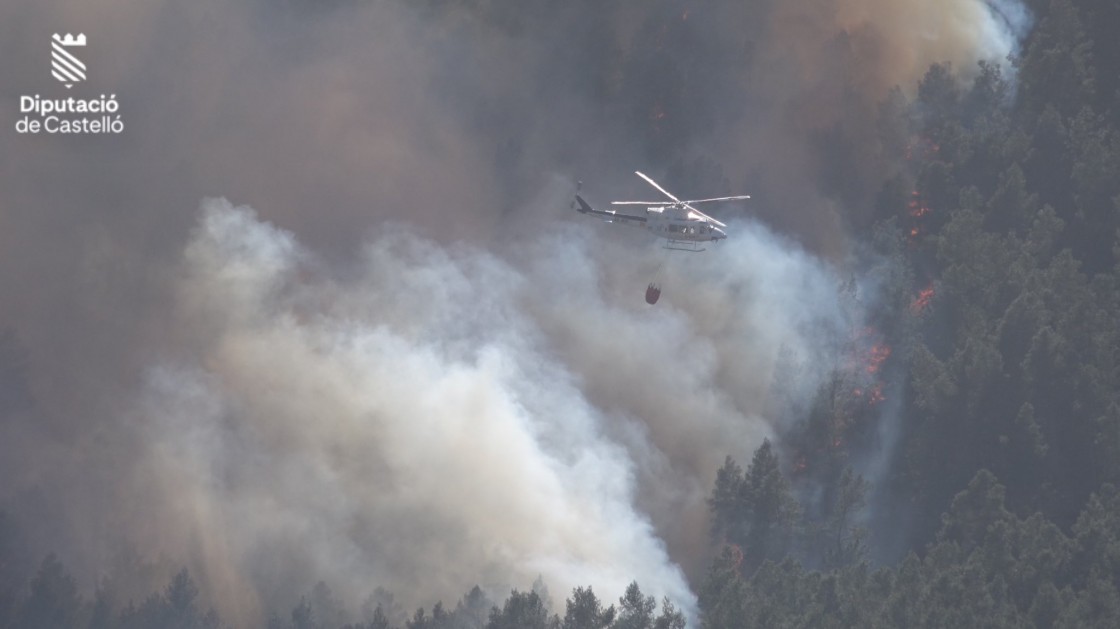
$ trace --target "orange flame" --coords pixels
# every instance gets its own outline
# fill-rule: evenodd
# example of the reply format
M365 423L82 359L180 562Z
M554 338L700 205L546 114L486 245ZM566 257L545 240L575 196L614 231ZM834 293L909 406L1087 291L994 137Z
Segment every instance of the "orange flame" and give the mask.
M911 302L910 309L913 315L917 315L922 313L929 305L935 294L933 285L931 284L926 288L921 290L916 298Z
M911 192L911 199L907 205L911 217L916 218L920 218L931 212L930 208L923 203L921 199L921 195L919 191L915 190Z
M874 406L882 402L886 399L883 393L883 382L876 382L867 392L866 399L868 406ZM855 388L853 391L853 396L857 398L863 398L865 391L861 388Z
M882 365L891 354L891 350L890 346L883 344L872 345L866 366L867 373L872 374L878 373Z
M928 158L939 153L940 148L938 144L933 141L929 138L924 136L918 136L909 141L905 149L905 160L912 160L916 156L920 158Z

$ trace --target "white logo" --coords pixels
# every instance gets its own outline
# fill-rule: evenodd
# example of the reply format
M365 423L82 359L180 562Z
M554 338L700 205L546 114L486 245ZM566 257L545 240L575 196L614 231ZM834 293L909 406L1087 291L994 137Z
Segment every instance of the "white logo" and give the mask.
M116 94L101 94L96 97L83 97L79 95L62 98L44 97L39 94L29 95L20 96L20 117L15 124L15 131L20 134L121 134L124 129ZM79 47L85 47L87 42L84 34L62 36L56 33L52 37L52 76L69 88L75 84L86 80L86 65L70 51Z
M53 37L52 46L52 75L69 89L72 85L85 79L86 65L70 52L70 48L86 46L86 38L83 33L75 37L68 33L63 37L56 33Z

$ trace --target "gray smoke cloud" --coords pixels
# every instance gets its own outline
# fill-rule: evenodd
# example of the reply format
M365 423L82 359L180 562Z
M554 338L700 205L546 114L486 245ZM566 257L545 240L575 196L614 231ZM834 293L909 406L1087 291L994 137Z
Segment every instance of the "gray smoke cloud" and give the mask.
M10 330L14 350L1 352L0 503L38 554L55 549L85 587L110 576L124 595L142 596L179 565L187 565L226 620L249 625L324 579L354 605L379 584L418 604L453 600L476 582L501 592L542 575L558 599L582 583L611 598L634 578L648 591L692 604L686 575L700 575L708 553L704 497L725 454L744 460L776 428L768 411L774 361L784 346L808 366L834 364L838 341L862 316L844 308L836 290L852 246L846 229L869 214L868 201L893 168L874 123L877 103L894 84L911 91L930 62L949 61L966 70L980 59L1004 59L1028 22L1018 3L826 2L623 2L479 4L448 11L438 3L146 3L51 1L0 7L0 330ZM592 202L649 194L630 172L639 167L657 177L700 156L715 160L729 189L756 194L752 220L726 213L734 238L700 255L665 253L640 234L567 213L572 179L583 178ZM15 134L20 95L70 96L49 77L49 35L82 31L90 77L72 95L116 94L127 130L121 136L51 137ZM852 152L822 158L818 133L836 129ZM643 304L640 292L655 278L666 290L655 309ZM797 387L810 392L822 374L807 368ZM829 188L838 160L851 190Z
M352 584L351 601L381 582L426 600L451 600L477 580L495 590L539 577L562 592L586 583L603 592L620 592L636 577L651 594L666 595L692 610L690 589L651 520L651 513L670 528L680 513L702 513L708 478L720 462L710 453L730 449L743 458L771 429L761 417L763 394L773 357L782 344L816 357L806 342L846 324L835 300L835 282L823 265L754 224L741 224L740 237L751 247L722 249L665 282L711 281L710 294L650 311L633 299L616 301L612 284L640 286L644 272L612 264L651 257L644 247L601 258L591 250L603 243L588 230L572 228L528 242L506 259L472 247L448 248L393 230L370 243L346 280L306 275L315 258L287 233L259 221L252 211L220 200L204 203L202 221L186 249L176 298L185 347L203 350L193 359L163 362L149 370L135 420L145 443L135 472L137 496L174 496L174 517L141 508L131 515L190 557L202 557L198 570L217 591L235 593L225 610L253 601L246 583L268 582L261 559L284 556L335 583ZM651 496L649 512L635 506L639 484Z

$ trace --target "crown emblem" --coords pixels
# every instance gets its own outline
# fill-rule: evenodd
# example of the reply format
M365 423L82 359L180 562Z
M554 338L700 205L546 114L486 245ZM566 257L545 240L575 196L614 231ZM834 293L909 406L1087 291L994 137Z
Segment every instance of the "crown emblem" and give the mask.
M63 38L58 34L53 34L53 39L64 46L86 46L86 36L80 32L76 37L69 33L67 33Z

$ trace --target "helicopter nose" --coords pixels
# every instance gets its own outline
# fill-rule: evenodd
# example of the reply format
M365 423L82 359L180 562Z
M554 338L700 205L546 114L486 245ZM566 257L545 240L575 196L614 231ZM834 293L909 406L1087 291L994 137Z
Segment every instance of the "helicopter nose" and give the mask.
M712 238L714 240L721 240L727 237L726 233L721 229L717 227L713 227L712 230L713 231Z

